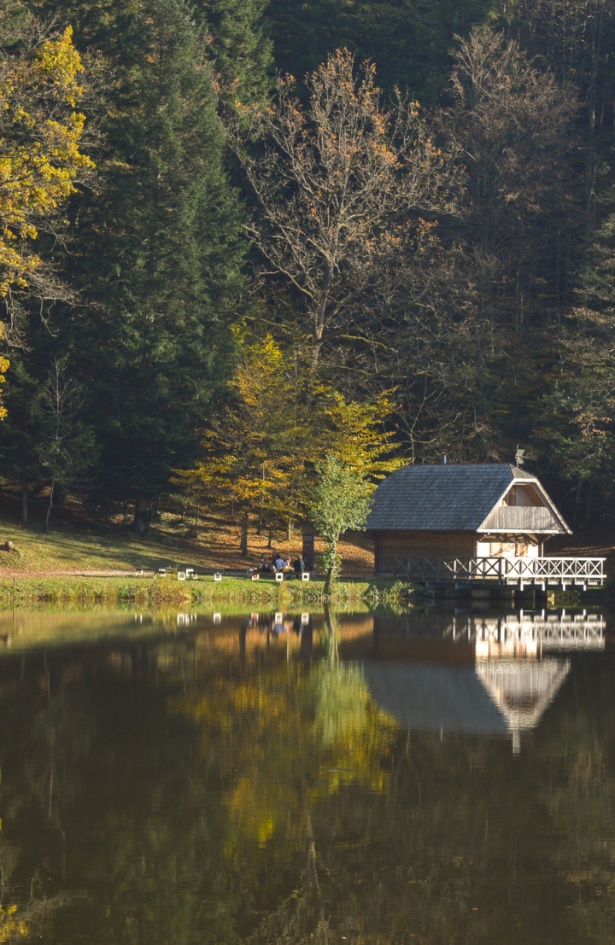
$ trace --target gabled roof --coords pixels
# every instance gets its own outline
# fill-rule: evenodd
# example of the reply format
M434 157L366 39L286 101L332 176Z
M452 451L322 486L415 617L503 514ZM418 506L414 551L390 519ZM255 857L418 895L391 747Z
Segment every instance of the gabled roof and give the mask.
M552 527L538 530L559 533L569 532L568 527L535 476L509 464L486 464L411 465L398 470L380 484L374 495L366 526L368 530L483 531L488 516L513 484L530 483L536 488L553 519Z

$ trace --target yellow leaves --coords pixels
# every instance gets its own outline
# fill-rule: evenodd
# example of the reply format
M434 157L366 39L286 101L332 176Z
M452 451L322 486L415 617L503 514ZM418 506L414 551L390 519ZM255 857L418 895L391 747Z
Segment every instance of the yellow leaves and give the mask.
M305 429L300 420L288 359L274 338L268 334L264 339L251 343L243 342L242 355L229 386L234 401L215 429L204 434L204 454L198 469L182 475L200 481L209 494L232 499L240 503L242 509L279 509L293 493L297 478L302 475L305 450L300 447L305 438ZM238 333L237 340L241 345L242 340Z
M0 906L0 943L8 942L17 938L22 938L28 936L29 929L25 921L17 916L17 905L12 905L7 907Z
M1 389L6 379L6 372L11 364L6 357L0 355L0 421L4 420L7 414L6 408L1 404ZM3 329L0 324L0 339L3 335ZM2 826L2 823L0 819L0 830Z
M199 495L209 497L219 505L222 499L233 500L238 511L256 512L268 523L290 515L295 520L304 513L312 487L313 466L330 455L372 482L402 466L404 461L395 455L391 393L385 393L369 403L348 401L331 387L314 385L307 366L302 364L297 351L284 351L271 334L256 342L243 344L243 352L230 385L234 403L213 429L203 435L203 459L195 469L176 473L175 483L202 490Z
M288 823L296 825L297 835L305 821L306 805L314 806L353 781L380 792L387 786L387 764L398 727L374 706L361 671L356 667L327 662L314 665L312 673L305 673L297 664L284 662L275 664L249 661L250 669L237 680L231 671L207 686L207 695L197 692L172 698L170 705L172 713L191 720L198 727L202 757L226 782L224 806L227 816L225 856L239 866L250 848L262 848Z
M77 83L77 75L84 70L79 54L72 44L72 27L68 26L58 39L45 42L42 46L37 58L35 68L39 70L42 76L62 91L65 101L73 107L83 93L83 88Z
M390 399L390 392L385 392L370 403L347 401L341 393L322 387L320 394L322 399L321 408L331 427L326 450L329 454L364 477L380 479L404 464L404 459L395 456L394 431L386 426L392 421L393 405Z
M12 286L24 288L43 261L29 249L28 243L37 239L39 222L49 219L74 191L78 173L94 167L92 160L79 151L86 117L74 109L84 90L77 80L84 67L72 43L72 31L69 27L56 38L45 41L36 49L0 62L0 296L6 296Z

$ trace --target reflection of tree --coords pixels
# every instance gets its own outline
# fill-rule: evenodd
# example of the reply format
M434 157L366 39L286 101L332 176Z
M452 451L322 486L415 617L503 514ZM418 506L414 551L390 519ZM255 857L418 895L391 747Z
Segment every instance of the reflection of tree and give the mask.
M368 793L349 783L339 795L323 796L313 810L314 832L319 842L319 894L326 926L319 925L308 870L292 897L283 902L250 939L251 945L286 945L311 942L342 941L372 945L422 943L426 945L453 945L555 941L581 943L612 941L613 919L605 907L613 891L612 849L614 801L615 740L608 729L596 716L577 732L564 731L552 750L553 738L529 740L521 756L514 759L507 744L477 737L444 737L415 733L401 737L394 752L384 793ZM601 718L608 718L605 686ZM592 702L592 694L587 690L582 701ZM570 711L578 718L577 704Z
M3 770L3 813L7 841L19 838L18 861L11 882L27 917L48 924L44 941L80 943L193 943L195 927L208 930L201 942L235 942L245 890L220 868L225 831L220 815L221 791L214 778L185 777L184 762L194 756L194 729L178 722L169 726L165 693L152 686L142 674L135 678L129 653L118 662L82 660L86 679L74 687L68 679L52 681L51 693L29 690L19 702L19 712L2 714L14 737L0 739L0 758ZM151 674L168 665L168 653L162 665L155 650L147 655ZM30 898L55 906L43 913Z
M320 803L355 782L370 790L383 790L386 783L384 763L389 756L396 729L371 703L361 671L340 663L337 657L336 634L330 617L324 659L307 672L301 664L293 662L262 671L255 667L240 680L217 678L215 692L196 692L173 701L173 711L196 721L201 729L201 751L206 764L230 777L235 772L226 800L229 822L226 856L244 876L255 872L264 847L274 838L297 862L301 878L284 912L283 935L296 942L303 926L313 941L327 941L327 919L321 887L316 832L313 822ZM274 911L274 918L263 926L260 934L276 936Z
M578 669L519 756L512 757L509 744L482 738L399 732L371 703L359 671L337 659L335 620L330 616L328 633L320 637L322 658L306 668L295 646L246 647L245 660L227 650L217 663L180 643L152 643L58 663L52 659L10 696L0 687L1 816L0 866L7 878L4 901L19 903L22 916L47 903L45 945L221 945L339 945L344 939L353 945L519 945L553 941L583 945L607 942L614 938L609 904L615 878L615 737L609 724L612 684L610 668L583 678Z
M301 665L294 663L279 665L264 672L250 672L241 680L219 678L206 693L194 692L173 701L172 710L197 722L201 731L201 751L206 763L230 778L236 772L227 803L237 833L228 848L232 857L248 836L260 847L283 825L293 824L292 831L299 836L304 830L304 794L310 807L322 797L338 791L343 784L357 781L375 788L384 785L383 761L388 754L394 728L372 705L362 676L357 669L325 660L308 674Z

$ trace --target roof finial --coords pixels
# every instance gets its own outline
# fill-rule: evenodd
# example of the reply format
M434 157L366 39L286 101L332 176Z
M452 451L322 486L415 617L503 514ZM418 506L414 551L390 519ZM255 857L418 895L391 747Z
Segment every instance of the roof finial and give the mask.
M515 456L515 465L518 467L522 466L524 463L525 450L519 448L518 444Z

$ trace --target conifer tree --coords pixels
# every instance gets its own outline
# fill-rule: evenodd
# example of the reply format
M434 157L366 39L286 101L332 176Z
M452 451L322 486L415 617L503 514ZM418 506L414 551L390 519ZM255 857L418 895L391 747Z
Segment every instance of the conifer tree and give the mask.
M273 71L273 61L271 44L264 25L264 14L268 0L196 0L196 10L201 13L210 41L209 53L218 84L221 98L232 104L237 100L247 104L264 99L270 89Z
M189 464L199 443L195 430L201 428L225 375L225 352L230 344L227 328L239 286L240 256L237 233L237 204L229 187L223 165L224 138L217 116L213 77L202 40L184 0L113 0L102 12L97 4L84 4L74 32L98 42L113 81L103 129L106 149L101 189L74 209L80 240L80 255L74 258L71 276L81 293L81 309L72 308L61 321L66 343L89 395L101 450L98 477L100 499L132 500L136 505L135 527L146 530L148 505L166 486L172 468Z
M557 467L558 474L575 486L574 520L581 525L588 523L597 491L613 503L612 471L615 458L615 254L615 187L602 196L608 212L605 219L594 235L585 253L576 291L577 305L568 311L559 334L561 366L551 390L544 399L545 415L540 432L548 454Z

